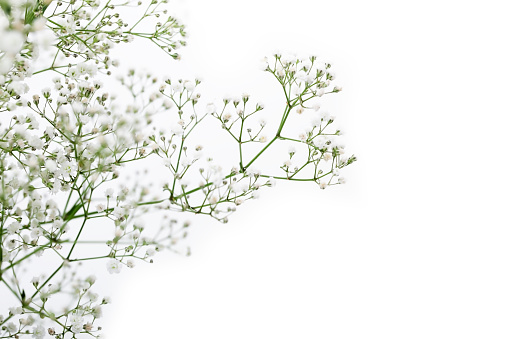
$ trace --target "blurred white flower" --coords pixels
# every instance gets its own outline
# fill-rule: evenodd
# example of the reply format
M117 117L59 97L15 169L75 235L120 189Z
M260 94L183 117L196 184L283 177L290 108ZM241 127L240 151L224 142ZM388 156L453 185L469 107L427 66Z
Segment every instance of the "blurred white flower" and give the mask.
M112 259L107 262L107 269L110 274L114 274L113 273L117 274L121 272L122 267L121 263L117 260L116 259Z
M13 31L9 30L9 31L2 32L2 36L0 40L0 50L8 54L12 54L13 55L18 53L21 49L23 45L24 41L24 37L22 33L18 31Z

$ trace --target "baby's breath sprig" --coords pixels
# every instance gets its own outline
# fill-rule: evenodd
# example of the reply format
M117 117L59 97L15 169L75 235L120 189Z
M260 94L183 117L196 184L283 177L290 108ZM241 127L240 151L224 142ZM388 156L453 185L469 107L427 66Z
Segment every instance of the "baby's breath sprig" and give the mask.
M167 13L165 0L154 0L149 3L107 0L36 0L22 1L0 0L0 212L0 338L73 338L85 336L100 337L100 319L108 298L99 296L95 290L95 277L86 273L94 263L102 261L111 275L135 267L138 261L153 262L155 254L164 249L183 254L190 254L182 242L187 236L190 222L181 220L178 213L207 215L224 223L243 202L258 198L265 187L274 187L276 180L316 182L320 188L344 183L340 170L356 160L354 156L347 157L333 116L319 109L317 98L342 90L332 85L334 78L330 64L318 62L316 57L305 58L277 55L264 61L263 67L281 86L285 105L272 130L270 121L258 118L265 106L246 94L236 99L225 98L220 105L202 103L199 80L165 79L133 69L118 77L120 91L124 90L129 99L118 99L100 79L112 73L118 61L112 59L110 51L119 43L128 43L137 37L149 40L176 60L180 56L174 51L185 44L185 27ZM212 153L199 131L210 116L220 123L210 125L226 132L238 154L233 154L231 164L220 164L204 152ZM133 181L126 172L132 163L141 162L150 157L159 162L166 172L164 184L155 189L148 170ZM289 145L281 165L265 168L260 160L276 143ZM286 126L304 116L311 116L311 123L299 134ZM132 8L138 13L134 20L125 19L124 13ZM44 78L42 87L30 79L38 77Z

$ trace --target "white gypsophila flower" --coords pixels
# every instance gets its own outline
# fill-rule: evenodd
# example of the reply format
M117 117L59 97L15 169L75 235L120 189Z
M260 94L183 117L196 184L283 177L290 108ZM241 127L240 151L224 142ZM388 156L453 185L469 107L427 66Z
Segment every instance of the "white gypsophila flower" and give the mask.
M21 49L23 45L24 41L24 37L22 33L18 31L7 31L2 33L2 37L0 40L0 51L13 55L18 53Z
M315 81L315 77L313 75L309 74L305 77L305 79L304 80L306 84L311 84Z
M35 285L38 285L41 278L39 276L35 276L31 279L31 283Z
M8 249L13 250L16 245L16 241L14 239L10 239L7 241L7 245Z
M23 310L21 306L17 306L19 307L11 307L9 308L9 312L13 315L17 315L22 314Z
M33 21L32 25L32 29L34 32L38 32L45 29L46 27L47 19L43 17L39 17ZM49 30L51 29L46 29Z
M19 231L21 228L21 224L19 222L15 221L8 225L7 228L8 234L12 235L13 234L19 232Z
M121 229L123 228L117 227L115 230L114 235L115 237L120 238L124 233L125 232Z
M239 182L235 182L231 184L230 185L229 187L232 192L237 194L243 192L243 188Z
M38 252L37 251L35 255L38 257L42 257L45 251L43 250L42 250ZM24 241L27 242L29 241Z
M180 178L178 181L180 186L184 187L184 188L188 186L190 183L190 182L189 178L185 177L187 178Z
M184 129L182 125L178 124L172 124L171 129L171 133L175 135L182 135L184 131Z
M50 138L54 138L56 136L55 129L53 126L47 126L45 130L45 134L47 134Z
M30 193L31 198L34 200L38 201L39 203L38 205L36 205L37 208L43 206L41 205L40 204L40 199L41 201L42 197L37 191L34 191Z
M105 190L105 193L104 193L107 198L112 198L114 194L114 192L113 188L109 188Z
M218 187L222 186L223 182L223 177L218 175L216 175L212 177L210 181L217 187Z
M7 90L16 93L17 95L21 95L26 93L29 89L28 85L26 83L19 81L13 81L7 86Z
M25 324L28 326L30 326L34 324L35 320L32 315L28 315L28 316L25 320Z
M122 267L121 263L117 260L116 259L112 259L107 262L107 269L110 274L114 274L113 273L117 274L121 272Z
M185 167L190 166L192 163L193 162L192 159L189 158L183 155L184 156L181 156L180 160L180 164Z
M124 217L127 213L126 209L122 207L118 206L116 207L115 207L112 214L118 219Z
M39 168L39 162L37 156L33 155L29 155L31 156L27 156L27 160L26 164L29 168L34 170Z
M20 137L26 139L27 135L28 137L28 132L25 126L18 124L19 125L15 125L12 130L14 133L15 134Z
M322 136L322 137L315 138L314 143L314 144L317 148L321 149L325 147L328 140L327 138Z
M163 162L164 166L169 167L167 168L173 169L171 168L172 164L172 159L170 158L166 158L162 160L164 161Z
M62 185L60 181L61 180L55 180L53 184L53 188L51 189L51 193L53 194L57 194L62 189Z
M84 81L79 81L77 84L78 89L82 90L87 89L92 89L93 86L92 86L91 82L82 80Z
M216 108L214 103L211 103L207 104L206 108L206 112L210 114L216 112Z
M61 24L67 34L72 34L75 32L76 28L76 24L72 16L67 16L67 18L66 19L61 21Z
M260 67L259 65L260 70L265 71L269 68L268 59L267 57L263 57L265 58L260 61Z
M11 260L11 252L5 251L3 251L2 256L0 258L0 262L6 262L10 260Z
M196 86L195 82L191 81L188 81L188 80L184 82L184 85L185 89L189 91L190 92L194 90Z
M302 90L299 85L294 85L292 88L292 94L294 94L296 96L300 96L302 92Z
M321 120L328 121L330 118L330 114L328 112L324 111L320 111L318 114L318 115Z
M60 229L63 225L63 220L61 219L56 219L53 223L53 228L58 229Z
M86 105L83 104L83 103L76 101L74 101L71 105L73 112L77 114L82 114L84 113L86 109Z
M83 324L74 324L72 325L71 326L71 333L72 331L75 335L76 334L80 333L83 329Z
M6 327L7 327L7 330L11 333L15 333L17 331L18 327L13 322L9 322Z
M249 177L254 178L252 177L258 176L262 173L261 172L258 168L250 167L246 170L246 173Z
M101 305L97 305L93 307L92 311L92 315L97 318L103 317L102 316L102 307Z
M314 128L318 128L321 124L321 120L318 118L316 118L312 120L311 125Z
M296 57L289 54L282 54L280 58L281 62L283 65L287 65L294 62L296 59Z
M300 71L296 72L295 77L297 79L303 81L306 79L307 75L308 74L304 71L302 70L298 70Z
M41 29L29 35L30 41L36 44L39 49L46 50L50 49L52 46L56 44L58 40L57 39L52 29L47 28L45 29ZM38 23L44 21L42 20L37 19Z
M74 159L70 161L67 160L61 163L61 167L59 171L62 176L63 176L64 180L69 180L71 176L75 176L77 172L77 166Z
M168 200L163 201L160 205L160 208L166 210L170 209L171 205L170 201Z
M97 278L95 275L90 275L84 280L91 286L96 282ZM91 294L93 293L89 291L90 295Z
M99 295L89 290L88 289L87 295L90 301L93 302L97 301L99 296Z
M43 235L43 229L41 227L37 227L37 228L32 229L30 235L33 240L35 240L39 238L39 237Z
M181 82L175 82L175 83L171 85L172 90L177 93L179 93L183 92L184 88L184 87Z
M39 325L33 328L33 332L32 337L36 339L41 339L45 337L45 329L43 325L41 324L39 324Z
M135 231L130 234L130 237L135 240L138 239L139 239L139 238L141 234L139 230L137 228Z
M203 155L203 152L201 150L203 149L199 148L201 149L196 149L196 150L193 154L193 159L198 160L196 159L200 159Z
M3 15L0 15L0 31L7 30L9 27L9 21L7 17Z
M27 123L27 116L23 115L24 114L19 114L17 117L17 121L21 124L23 124Z
M13 66L14 59L8 55L2 55L4 56L0 58L0 74L5 74L9 72Z
M39 129L39 123L32 114L27 115L29 116L30 120L29 126L30 126L35 130Z
M225 112L222 117L224 118L222 119L226 122L228 121L232 118L232 114L229 112Z
M146 252L145 256L147 257L151 257L155 255L155 250L152 248L148 248L146 251Z
M30 146L36 149L42 149L42 147L44 144L41 138L38 137L34 135L29 138L28 143Z

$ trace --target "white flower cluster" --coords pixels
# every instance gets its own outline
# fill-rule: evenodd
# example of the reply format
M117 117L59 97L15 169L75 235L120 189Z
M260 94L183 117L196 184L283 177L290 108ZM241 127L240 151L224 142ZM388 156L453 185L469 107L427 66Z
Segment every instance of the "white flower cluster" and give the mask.
M334 117L319 109L315 99L341 90L332 85L333 77L329 64L319 64L316 59L277 55L262 66L283 86L286 105L272 130L271 122L258 117L265 105L253 102L248 94L204 105L199 90L200 80L160 80L155 76L134 69L119 77L120 87L133 100L119 99L103 84L119 61L111 59L110 51L117 43L129 42L136 37L149 39L173 58L180 58L174 51L185 44L183 26L159 6L167 0L116 4L94 0L51 1L41 0L0 0L0 292L10 294L13 303L0 303L0 338L43 338L47 335L60 339L89 335L98 338L101 327L96 322L109 300L92 291L95 277L81 278L86 263L102 259L109 274L121 273L123 267L134 268L137 260L152 262L156 253L164 249L182 253L180 242L187 236L189 221L181 222L176 213L204 214L223 222L244 202L258 198L262 189L275 186L276 180L313 181L321 188L344 182L339 170L355 161L355 157L345 157L338 130L332 128ZM213 118L212 126L227 134L238 154L232 153L231 164L218 163L203 152L213 152L198 131L209 116ZM161 188L153 188L150 173L134 180L125 175L127 164L156 156L168 173ZM290 145L288 153L274 168L264 168L258 159L276 143ZM286 126L297 117L313 116L307 129L296 135ZM146 6L137 20L127 23L118 10ZM156 19L153 32L138 30L146 19ZM158 228L153 218L146 218L151 212L161 217Z
M271 176L279 179L305 181L314 181L323 189L328 186L344 183L344 179L339 176L340 169L357 160L352 156L348 158L344 157L344 148L338 138L341 133L338 129L333 129L333 123L336 118L321 110L319 104L315 100L327 94L338 93L341 89L333 85L334 75L330 72L331 65L327 63L318 63L316 57L304 58L298 58L294 56L283 56L276 54L270 66L268 57L263 60L262 69L272 74L282 86L285 94L286 107L282 113L278 130L271 138L261 134L266 124L263 119L255 129L248 124L248 119L263 109L263 105L257 103L253 109L248 109L249 95L243 95L241 100L233 100L225 99L223 109L213 114L239 145L239 160L241 171L247 169L274 142L280 140L290 143L288 158L282 161L280 168L284 171L284 177L275 173ZM293 119L292 115L302 115L305 111L314 116L305 131L297 135L286 133L285 126ZM250 161L246 161L245 145L256 142L269 143L252 156Z
M0 11L0 76L0 80L6 81L4 76L10 71L16 57L21 50L25 42L25 28L22 23L23 22L22 11L24 11L24 7L22 2L4 0L1 5L3 11ZM6 10L9 12L7 16Z

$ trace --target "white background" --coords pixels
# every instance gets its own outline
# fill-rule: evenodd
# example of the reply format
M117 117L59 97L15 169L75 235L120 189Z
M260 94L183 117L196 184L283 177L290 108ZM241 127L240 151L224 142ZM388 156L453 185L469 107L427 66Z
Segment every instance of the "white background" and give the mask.
M260 338L425 339L509 338L508 191L509 22L506 1L407 1L195 0L170 3L175 13L189 27L189 46L182 51L182 63L169 62L155 49L131 55L145 64L153 64L170 74L187 71L190 77L201 76L209 96L235 95L246 91L270 105L277 95L270 77L258 70L259 59L276 51L316 54L332 63L343 92L334 98L330 107L343 131L347 154L355 154L360 160L343 172L348 184L321 191L313 184L279 184L274 190L266 190L260 199L243 205L226 225L202 219L193 225L189 242L194 254L189 258L160 253L153 265L139 264L136 269L111 278L113 303L104 313L107 338L249 339Z

